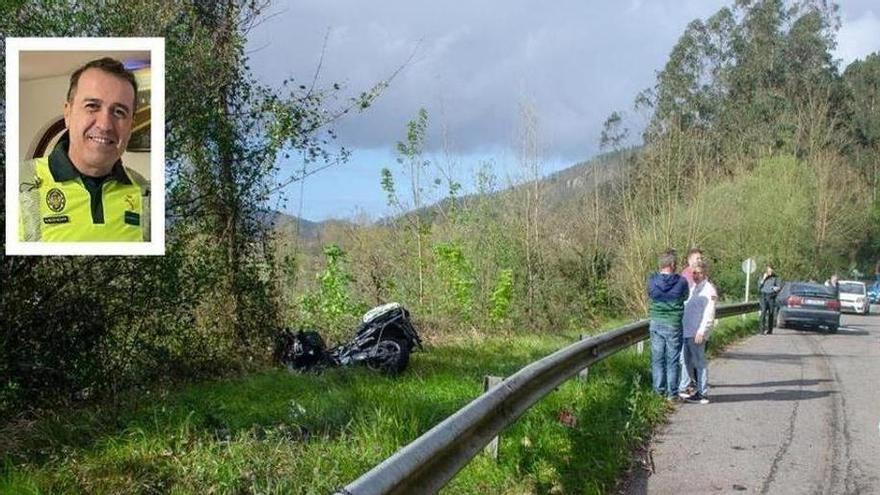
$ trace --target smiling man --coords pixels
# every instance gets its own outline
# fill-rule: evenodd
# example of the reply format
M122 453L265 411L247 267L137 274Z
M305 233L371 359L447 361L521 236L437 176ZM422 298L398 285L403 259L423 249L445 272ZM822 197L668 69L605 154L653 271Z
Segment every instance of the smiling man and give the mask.
M89 62L72 73L64 108L64 118L66 130L48 157L37 158L25 164L20 187L20 210L19 236L22 241L74 242L79 241L149 241L149 182L122 164L121 158L131 136L134 113L137 105L137 84L133 74L118 61L111 58L102 58Z

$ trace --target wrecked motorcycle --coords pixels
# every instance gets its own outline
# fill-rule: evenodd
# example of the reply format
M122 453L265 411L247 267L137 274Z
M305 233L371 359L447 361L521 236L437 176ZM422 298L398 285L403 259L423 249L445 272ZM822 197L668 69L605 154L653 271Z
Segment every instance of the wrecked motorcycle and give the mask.
M371 369L391 375L395 375L404 371L408 364L411 352L416 348L421 348L421 340L410 319L409 312L398 303L389 303L372 309L364 315L353 339L347 343L328 349L323 338L316 331L283 332L279 340L278 355L281 362L290 369L296 371L318 370L330 366L345 366L355 364L364 364Z

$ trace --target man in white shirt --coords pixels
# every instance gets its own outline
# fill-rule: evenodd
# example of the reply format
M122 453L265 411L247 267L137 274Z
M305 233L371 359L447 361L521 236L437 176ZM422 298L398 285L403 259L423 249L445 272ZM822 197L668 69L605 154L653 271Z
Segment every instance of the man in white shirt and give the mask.
M703 261L703 253L701 249L695 246L688 251L687 258L687 266L681 271L681 276L688 280L689 289L692 290L695 284L692 273L696 264ZM682 382L687 376L690 380L686 387L682 386L682 390L687 390L688 394L694 391L692 388L694 384L693 378L696 374L693 369L686 373L681 371ZM681 365L684 366L684 352L682 352L680 359Z
M694 264L692 273L694 280L694 284L685 303L682 323L683 329L682 363L681 380L679 396L688 402L704 404L709 404L707 392L708 374L705 353L705 346L715 321L715 308L717 300L717 291L713 285L708 279L708 270L705 261L700 261ZM692 380L696 382L696 391L691 395L687 395L686 388Z

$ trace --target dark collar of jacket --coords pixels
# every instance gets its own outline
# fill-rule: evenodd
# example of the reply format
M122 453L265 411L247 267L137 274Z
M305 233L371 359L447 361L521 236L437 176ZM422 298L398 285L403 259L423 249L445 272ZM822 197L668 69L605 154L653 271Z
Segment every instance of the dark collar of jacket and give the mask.
M49 157L49 168L53 178L57 182L69 181L81 176L81 173L75 167L69 159L68 152L70 143L69 138L69 134L66 130L54 148ZM109 176L122 184L132 184L122 165L121 159L118 159L114 165Z

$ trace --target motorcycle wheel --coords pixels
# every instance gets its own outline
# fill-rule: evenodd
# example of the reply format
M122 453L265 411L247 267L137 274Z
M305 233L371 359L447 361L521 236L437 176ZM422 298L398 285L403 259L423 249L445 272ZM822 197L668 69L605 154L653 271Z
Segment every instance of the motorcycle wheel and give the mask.
M408 363L410 352L410 348L403 341L395 339L385 339L378 342L372 356L366 360L366 364L370 369L391 375L396 375L404 371Z

